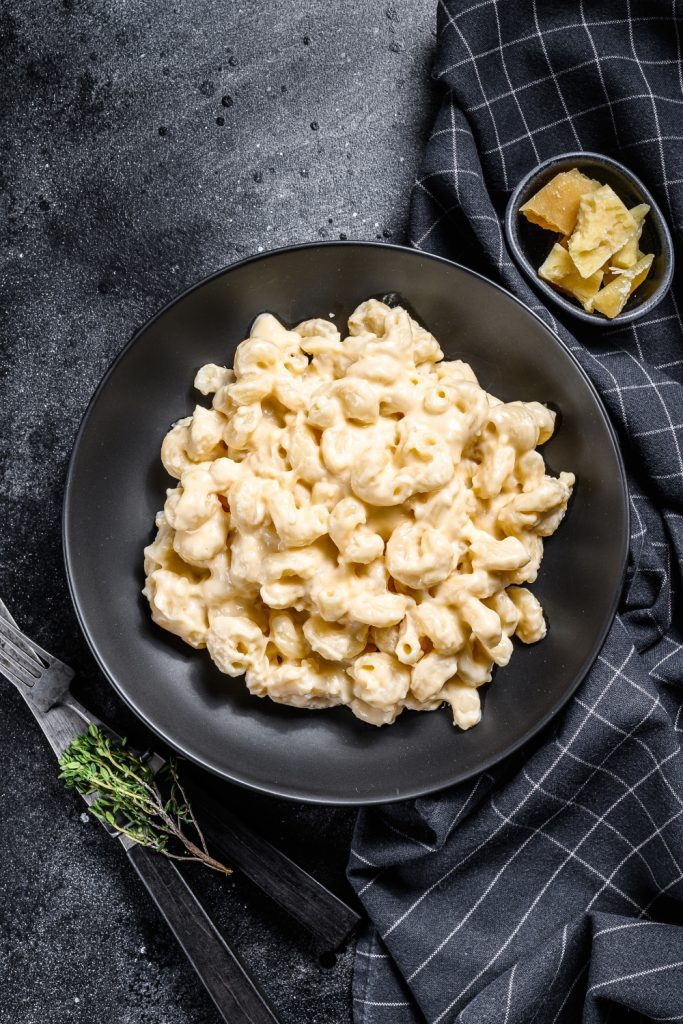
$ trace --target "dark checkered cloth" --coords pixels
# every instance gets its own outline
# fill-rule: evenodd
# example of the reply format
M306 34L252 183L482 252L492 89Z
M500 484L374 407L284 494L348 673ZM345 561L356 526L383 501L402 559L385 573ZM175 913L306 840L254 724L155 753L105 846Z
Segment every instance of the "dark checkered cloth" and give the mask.
M359 814L349 874L373 924L358 945L354 992L356 1024L448 1023L532 1024L638 1020L683 1021L683 758L679 747L683 726L683 602L680 597L683 556L683 252L673 293L646 318L618 329L559 323L540 303L511 263L500 226L506 200L519 179L539 161L566 150L595 150L621 159L646 181L679 239L683 228L683 4L662 0L448 0L439 7L436 77L446 90L413 197L411 244L472 265L507 286L556 329L589 374L611 414L628 469L632 523L629 566L619 614L595 666L566 709L525 757L436 796Z

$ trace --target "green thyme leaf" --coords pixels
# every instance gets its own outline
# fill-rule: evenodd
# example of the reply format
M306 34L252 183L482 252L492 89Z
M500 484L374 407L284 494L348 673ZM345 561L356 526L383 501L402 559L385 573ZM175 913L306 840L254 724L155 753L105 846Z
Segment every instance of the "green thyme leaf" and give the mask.
M126 740L114 741L97 726L91 723L89 729L71 742L59 760L59 776L68 788L74 788L91 800L89 809L92 815L135 843L146 846L175 859L196 860L217 871L228 874L230 870L208 854L205 841L181 786L175 761L170 759L156 778L150 767L128 748ZM182 853L174 852L174 848L186 851ZM165 785L166 793L159 787Z

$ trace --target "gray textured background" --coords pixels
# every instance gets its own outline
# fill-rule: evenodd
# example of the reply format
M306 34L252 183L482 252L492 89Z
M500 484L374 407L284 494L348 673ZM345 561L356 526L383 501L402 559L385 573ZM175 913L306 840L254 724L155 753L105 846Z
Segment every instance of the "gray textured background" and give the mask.
M433 41L434 0L286 2L282 0L194 0L190 3L9 0L0 8L0 187L2 242L0 281L0 591L25 629L78 670L78 695L136 739L141 733L101 680L74 622L62 567L59 518L67 462L76 427L100 376L134 330L177 292L221 266L258 250L315 238L403 238L409 193L433 110L429 71ZM56 781L54 763L18 696L3 686L0 702L0 1023L27 1024L104 1021L119 1024L215 1024L217 1015L128 868L123 856ZM318 963L304 936L242 879L218 881L205 872L196 883L215 908L217 919L265 987L285 1024L349 1022L351 951L327 971ZM252 798L224 789L225 797L261 824L268 834L341 893L353 814Z

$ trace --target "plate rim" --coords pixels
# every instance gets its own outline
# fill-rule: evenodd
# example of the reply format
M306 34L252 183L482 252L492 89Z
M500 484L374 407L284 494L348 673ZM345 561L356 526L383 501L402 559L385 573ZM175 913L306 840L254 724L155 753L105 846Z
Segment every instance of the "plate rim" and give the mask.
M64 486L61 520L62 549L70 599L81 631L101 673L124 703L147 727L177 754L222 780L248 790L277 798L311 805L356 807L385 805L435 794L484 772L514 754L541 732L569 701L592 667L615 620L626 574L630 540L630 504L626 473L617 434L601 397L587 373L566 343L533 309L506 288L482 274L448 258L407 246L371 240L328 240L297 243L260 252L226 265L199 280L168 301L139 327L110 362L90 398L75 434ZM298 250L340 247L345 246L398 251L442 263L455 268L501 292L537 320L570 359L591 392L608 433L616 459L621 487L621 510L624 528L622 532L619 580L603 627L571 684L548 712L526 732L502 751L486 759L474 770L455 771L450 780L433 785L413 787L399 793L359 796L322 796L297 789L255 783L222 770L186 749L153 722L136 705L132 697L123 691L99 654L96 642L90 635L77 593L74 577L74 555L69 542L69 528L76 462L91 417L98 400L118 365L149 327L189 295L215 279L235 269L276 255Z

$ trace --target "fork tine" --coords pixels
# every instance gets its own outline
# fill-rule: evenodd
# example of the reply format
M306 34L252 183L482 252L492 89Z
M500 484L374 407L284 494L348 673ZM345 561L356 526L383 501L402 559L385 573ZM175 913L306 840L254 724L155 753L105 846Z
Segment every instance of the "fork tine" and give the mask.
M10 682L21 690L24 687L32 688L35 682L34 677L24 673L15 666L0 645L0 674L4 675ZM12 626L18 629L16 622L10 612L5 603L0 598L0 618L4 619ZM22 648L42 669L42 664L37 657L33 655L28 644L29 643L25 643Z
M4 619L0 619L0 649L5 655L7 660L19 667L35 678L39 678L44 668L30 657L15 641L15 636L18 632L21 639L24 637Z
M54 665L66 667L60 660L41 647L34 641L23 633L13 622L11 623L3 617L0 617L0 641L3 633L8 634L16 646L23 650L25 654L31 655L40 662L40 669Z
M20 631L15 619L12 615L4 602L0 598L0 621L3 619L18 631L14 637L14 642L32 659L42 668L44 667L42 662L38 654L34 653L30 640Z
M0 598L0 615L3 617L13 625L16 626L16 622L4 602Z
M68 695L70 682L74 675L72 669L28 638L19 630L11 616L0 613L0 672L22 692L32 706L42 712L46 712L55 705L64 701ZM2 612L8 612L3 603Z
M17 664L10 659L3 648L0 648L0 674L5 676L10 682L24 692L27 688L32 689L38 679L26 672Z

